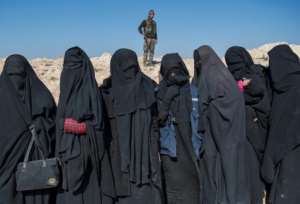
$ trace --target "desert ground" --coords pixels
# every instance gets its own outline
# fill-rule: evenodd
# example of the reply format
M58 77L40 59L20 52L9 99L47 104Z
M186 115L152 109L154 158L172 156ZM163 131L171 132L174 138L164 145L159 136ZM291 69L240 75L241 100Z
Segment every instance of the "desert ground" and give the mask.
M59 95L59 83L60 75L62 68L63 61L63 57L55 59L43 58L39 58L31 59L30 62L39 77L46 85L52 93L57 102ZM94 66L95 70L96 78L99 85L102 83L103 79L104 79L110 75L109 67L110 63L111 55L110 53L104 53L99 57L91 57L91 60ZM268 64L268 57L267 52L275 46L279 44L288 44L283 42L278 43L274 43L266 44L254 49L248 49L253 58L255 63L260 64L267 66ZM159 63L152 67L143 67L141 62L141 67L142 71L156 81L158 81L159 73ZM191 76L193 76L193 59L186 58L184 61L189 70ZM300 57L300 45L296 45L290 44L291 47L296 54ZM0 72L2 71L5 60L5 58L0 58ZM161 58L156 58L155 61L160 61ZM139 57L140 63L142 59L143 58ZM224 61L223 55L221 56L223 60Z

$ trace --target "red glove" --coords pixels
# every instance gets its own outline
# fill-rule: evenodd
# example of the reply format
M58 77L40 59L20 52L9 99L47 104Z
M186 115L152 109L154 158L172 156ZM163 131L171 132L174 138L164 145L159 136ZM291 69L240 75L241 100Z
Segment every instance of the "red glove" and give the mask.
M66 120L65 118L64 125L64 132L67 133L79 134L83 135L81 134L86 134L86 123L84 122L79 123L79 122L71 118L67 118Z

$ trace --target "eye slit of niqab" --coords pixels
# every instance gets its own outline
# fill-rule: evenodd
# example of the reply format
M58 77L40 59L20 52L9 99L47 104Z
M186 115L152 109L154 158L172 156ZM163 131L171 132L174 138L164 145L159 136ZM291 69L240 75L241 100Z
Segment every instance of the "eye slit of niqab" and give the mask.
M131 65L124 69L124 71L126 79L134 79L138 71L137 67L135 66L137 65Z

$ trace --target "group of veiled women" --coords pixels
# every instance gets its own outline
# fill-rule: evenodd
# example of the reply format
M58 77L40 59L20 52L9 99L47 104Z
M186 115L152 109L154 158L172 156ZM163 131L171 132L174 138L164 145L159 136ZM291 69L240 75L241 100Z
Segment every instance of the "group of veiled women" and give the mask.
M103 81L102 85L98 88L92 63L84 51L76 46L66 51L60 81L60 95L57 108L50 92L38 78L27 60L22 55L12 55L7 58L0 79L0 204L196 204L261 204L265 198L268 204L300 204L300 60L288 45L278 45L269 52L269 68L254 64L250 54L242 47L231 47L225 54L226 67L211 47L203 45L194 51L194 75L192 79L181 57L177 54L167 54L162 58L159 85L141 72L135 52L127 49L121 49L115 52L111 59L110 68L111 76ZM33 191L17 191L15 173L18 164L23 161L31 136L29 128L33 123L36 127L37 141L29 160L37 160L41 159L37 149L42 150L45 158L58 157L61 165L62 180L57 188L53 189Z

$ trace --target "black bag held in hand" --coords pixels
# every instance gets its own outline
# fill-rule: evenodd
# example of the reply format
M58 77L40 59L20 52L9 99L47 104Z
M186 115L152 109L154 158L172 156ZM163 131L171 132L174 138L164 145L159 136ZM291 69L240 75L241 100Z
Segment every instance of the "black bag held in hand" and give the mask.
M18 191L39 190L52 188L57 187L61 179L60 174L60 163L57 158L45 159L44 155L42 151L37 144L36 139L36 133L34 125L30 125L30 129L32 136L25 157L24 162L18 164L16 175L16 183L17 185L16 190ZM35 144L38 150L42 157L42 160L28 161L31 150L34 144Z

